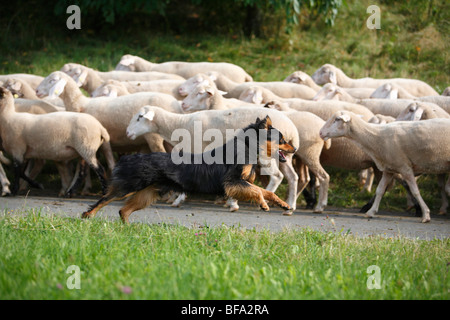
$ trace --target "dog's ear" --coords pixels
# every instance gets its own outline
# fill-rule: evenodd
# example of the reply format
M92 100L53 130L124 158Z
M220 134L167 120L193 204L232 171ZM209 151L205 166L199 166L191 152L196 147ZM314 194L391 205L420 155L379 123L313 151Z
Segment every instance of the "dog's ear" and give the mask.
M268 114L265 119L266 121L266 127L268 128L272 127L272 121L270 117L269 116Z

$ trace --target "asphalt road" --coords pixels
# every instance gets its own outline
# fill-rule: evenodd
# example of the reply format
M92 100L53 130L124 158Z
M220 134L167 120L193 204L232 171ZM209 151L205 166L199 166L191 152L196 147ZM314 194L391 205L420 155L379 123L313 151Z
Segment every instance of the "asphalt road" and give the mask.
M281 208L273 208L268 212L261 211L254 205L247 203L240 203L240 209L236 212L229 212L228 209L211 201L194 200L189 199L179 208L174 208L163 202L133 213L130 217L130 222L178 224L194 228L205 226L211 227L224 225L257 230L267 229L276 232L288 229L297 229L308 228L328 232L349 233L356 236L365 237L380 235L387 237L404 237L430 240L437 238L442 239L450 237L450 216L431 215L431 223L422 224L419 217L413 217L410 213L388 212L379 212L375 218L369 220L355 209L328 208L323 214L316 214L301 208L296 210L292 216L283 216ZM80 218L82 212L86 210L89 205L95 203L96 197L78 198L68 199L43 196L0 197L0 210L12 211L27 208L38 208L44 213L52 213L64 216ZM124 202L120 201L111 203L98 213L97 217L106 217L110 219L119 219L118 211Z

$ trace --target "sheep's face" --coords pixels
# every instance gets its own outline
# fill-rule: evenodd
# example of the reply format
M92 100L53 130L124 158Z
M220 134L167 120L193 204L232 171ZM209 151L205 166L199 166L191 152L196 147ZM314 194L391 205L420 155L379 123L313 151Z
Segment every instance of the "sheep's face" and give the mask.
M261 104L264 102L263 99L262 91L258 88L251 87L246 90L242 92L239 98L239 100L241 100L245 102L257 104Z
M398 97L398 89L395 89L391 84L387 83L386 83L375 90L370 97L370 98L389 99L397 99Z
M65 73L74 79L78 86L81 87L85 85L87 81L88 74L88 70L87 68L83 66L78 64L68 63L69 64L65 64L62 68L61 71Z
M118 63L115 69L115 70L122 71L136 71L135 60L135 59L133 56L129 55L123 55L119 63Z
M424 109L420 107L417 103L412 103L406 107L397 117L396 120L399 121L417 121L421 120L424 110Z
M15 98L22 98L23 96L22 87L22 83L19 81L13 79L9 79L2 85L11 92Z
M204 82L209 80L206 75L200 74L198 74L188 79L182 84L179 86L178 91L180 95L184 97L188 96L190 92L200 84Z
M284 78L284 82L288 82L300 84L308 85L308 80L309 76L305 73L301 71L297 71L289 75L285 80Z
M339 100L338 87L332 84L326 84L313 98L314 101L329 100Z
M337 113L329 119L321 129L320 132L320 137L325 141L329 139L329 138L340 137L344 136L348 133L349 129L349 125L351 121L351 116L347 113L342 111Z
M212 99L216 93L213 87L206 85L198 85L182 102L181 107L183 112L186 113L194 112L195 111L206 110L210 109L212 103Z
M63 76L58 72L54 72L46 77L39 85L36 89L36 95L40 98L45 97L43 96L48 96L52 98L58 97L59 95L63 93L66 83L67 83Z
M155 111L149 106L145 106L136 114L133 117L130 121L129 125L126 131L127 137L132 140L135 140L137 137L147 133L158 132L158 127L153 120L155 116Z
M92 92L91 96L94 97L116 97L118 96L118 92L116 86L114 85L107 84L103 84Z
M336 71L334 67L330 65L327 64L318 69L311 77L315 83L319 85L323 85L327 83L330 83L337 84Z

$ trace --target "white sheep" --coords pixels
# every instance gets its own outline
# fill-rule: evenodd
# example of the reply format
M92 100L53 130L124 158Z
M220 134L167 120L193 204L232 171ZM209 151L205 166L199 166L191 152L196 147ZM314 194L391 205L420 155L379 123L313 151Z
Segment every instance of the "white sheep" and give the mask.
M407 107L416 100L404 99L398 99L394 100L386 99L361 99L358 103L364 106L375 114L381 114L392 117L397 118L400 113ZM440 117L445 117L449 114L437 105L433 103L427 102L422 102L432 108L436 114Z
M248 102L252 102L257 104L264 103L268 103L266 107L274 108L283 111L290 111L294 110L298 111L311 112L326 121L336 112L340 110L346 110L354 112L360 115L367 121L375 115L366 108L360 105L338 101L330 101L326 100L320 101L309 101L298 99L286 99L280 98L265 88L255 86L242 93L241 98ZM328 149L324 149L321 155L321 164L344 169L360 171L360 183L366 191L370 183L364 175L368 175L366 170L375 166L371 158L360 149L345 138L333 139L333 145Z
M38 96L42 97L56 91L64 102L67 111L81 112L90 114L100 121L107 130L111 138L111 144L115 150L122 151L139 150L146 142L152 151L165 151L162 138L155 135L149 135L134 141L129 140L126 135L126 128L131 118L141 107L150 103L164 108L172 112L181 112L180 106L177 100L173 97L169 95L161 93L148 93L144 92L132 94L115 98L109 97L91 98L84 96L73 79L65 73L59 71L55 71L45 78L36 91Z
M299 196L309 182L308 168L313 173L318 180L319 186L319 195L317 203L313 210L316 213L322 213L327 204L329 183L330 178L328 174L322 166L320 159L323 150L328 150L331 146L331 140L324 142L320 137L319 132L325 123L321 118L309 112L293 111L284 112L297 128L299 135L299 139L301 142L301 147L296 150L295 155L300 161L296 161L297 172L299 176L299 182L297 190ZM306 165L306 169L301 167Z
M30 85L33 89L37 88L37 87L44 78L44 77L36 75L30 74L18 73L16 74L0 75L0 81L5 82L9 79L11 78L18 79L24 81Z
M14 98L8 90L0 87L0 131L5 151L12 156L15 170L15 182L11 193L16 194L19 186L19 179L23 178L33 186L40 187L23 173L22 166L24 160L33 158L51 160L58 162L62 162L81 157L97 174L102 184L103 190L106 186L105 171L96 157L96 152L100 147L112 157L111 149L109 145L109 135L105 128L93 117L89 115L70 112L58 112L39 115L16 112L14 106ZM74 185L68 185L69 181L63 181L63 189L69 188L68 193L70 193ZM114 161L108 164L111 170L114 165Z
M298 84L302 84L310 87L316 91L317 92L323 88L321 87L315 83L311 77L306 73L302 71L295 71L283 80L285 82L289 82Z
M75 80L78 86L86 90L90 94L107 80L130 81L147 81L163 79L185 80L183 77L173 74L157 72L142 72L138 73L134 72L118 71L101 72L80 64L72 63L67 63L59 70L65 72Z
M234 81L239 83L244 82L253 81L251 76L241 67L231 63L221 62L188 62L172 61L160 63L153 63L140 57L127 54L122 57L115 70L135 71L139 72L146 71L155 71L159 72L177 74L187 79L199 73L203 73L213 71L223 74Z
M222 91L218 90L214 83L204 82L196 86L184 99L181 104L181 108L184 113L205 110L221 110L245 106L250 107L254 107L254 103L248 103L238 99L230 98L224 98Z
M440 118L436 113L434 109L427 104L419 102L414 102L409 105L404 111L400 113L396 120L399 121L413 121L426 120ZM440 214L445 214L447 210L448 206L448 199L446 195L445 188L445 175L438 175L438 183L441 189L441 197L442 201L441 207L439 211ZM411 201L408 201L409 207L411 207ZM450 118L450 115L443 117L444 118Z
M434 105L437 105L448 113L450 114L450 97L444 96L427 96L423 97L420 97L415 100L425 102L436 104Z
M7 89L12 93L15 98L21 98L29 100L40 100L36 95L35 91L26 81L18 79L10 78L4 82L2 86ZM49 111L48 110L55 106L59 108L58 112L64 110L64 105L63 101L59 98L51 98L45 97L47 98L41 99L48 104L44 106L44 103L38 102L34 104L47 110L46 113L55 111ZM18 104L16 102L16 107Z
M139 92L159 92L169 94L178 100L182 100L183 96L180 95L179 90L179 86L185 82L184 80L180 80L162 79L164 80L142 81L125 81L109 80L99 87L92 93L92 97L109 96L119 96Z
M394 83L402 87L415 97L438 95L438 93L429 85L421 80L400 78L382 79L365 78L353 79L347 76L342 70L331 64L325 64L317 70L311 77L319 86L328 83L332 83L341 87L350 88L360 87L371 88L377 88L382 85L389 82Z
M408 185L412 194L418 201L422 211L422 223L430 222L430 211L421 196L414 175L423 173L440 174L450 172L450 119L436 119L414 122L397 121L383 125L369 124L353 113L345 111L341 111L332 116L320 131L320 135L324 139L340 137L347 137L369 154L376 164L379 170L383 172L382 178L377 187L375 200L372 206L366 214L369 217L374 217L378 210L381 199L387 187L392 180L395 174L400 174Z
M417 97L411 94L406 90L402 87L394 83L385 83L376 89L370 97L370 98L381 99L416 99Z
M179 133L189 134L187 141L183 135L183 145L187 144L186 148L191 148L191 152L199 153L222 144L230 138L230 128L233 134L235 130L243 128L257 119L269 115L272 120L273 127L278 129L292 146L297 149L299 145L299 135L295 126L286 115L278 111L261 108L247 107L224 110L209 110L187 114L174 114L154 106L146 106L133 116L127 129L127 134L130 140L150 132L158 133L167 141L175 146L179 143L180 136L172 134L179 128ZM271 162L264 164L263 168L270 174L270 182L266 189L273 192L277 189L283 178L283 173L288 183L288 196L286 201L294 211L296 207L298 177L292 165L292 154L286 156L286 162L279 162L279 168ZM209 139L203 139L202 129L206 130L204 134L208 134L208 128L212 132L220 134L220 141L216 141L217 136L212 144ZM291 210L284 214L292 214Z
M242 93L244 91L250 87L255 86L260 86L266 88L282 98L294 98L311 99L315 96L316 92L315 90L305 85L279 81L267 82L253 82L237 83L232 81L225 76L210 72L207 74L199 74L186 80L184 84L179 87L180 94L185 96L200 83L207 81L211 84L215 83L216 87L220 90L226 92L223 97L230 98L234 98L238 99Z

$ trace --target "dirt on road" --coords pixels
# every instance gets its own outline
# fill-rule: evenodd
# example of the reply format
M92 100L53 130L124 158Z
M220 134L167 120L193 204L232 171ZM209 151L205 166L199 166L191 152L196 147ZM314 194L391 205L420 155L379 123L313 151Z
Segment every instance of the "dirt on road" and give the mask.
M130 218L130 222L178 224L194 228L207 226L211 227L224 225L257 230L267 229L275 232L287 229L296 229L309 228L326 232L346 233L361 237L381 235L387 237L404 237L431 240L436 238L441 239L450 237L450 220L449 216L432 215L430 223L421 224L421 219L409 213L393 212L379 212L375 218L368 219L356 209L328 208L323 214L316 214L301 208L296 210L292 216L283 216L280 208L273 208L268 212L261 211L254 205L246 203L240 203L240 209L236 212L231 212L226 208L211 201L195 200L188 199L180 208L174 208L164 202L160 202L150 207L133 213ZM31 196L18 196L0 198L0 210L8 212L31 208L39 209L44 213L51 213L64 216L80 218L82 212L97 200L93 197L67 199L53 197ZM98 213L96 217L106 217L110 219L119 219L118 211L124 203L120 201L109 204Z

